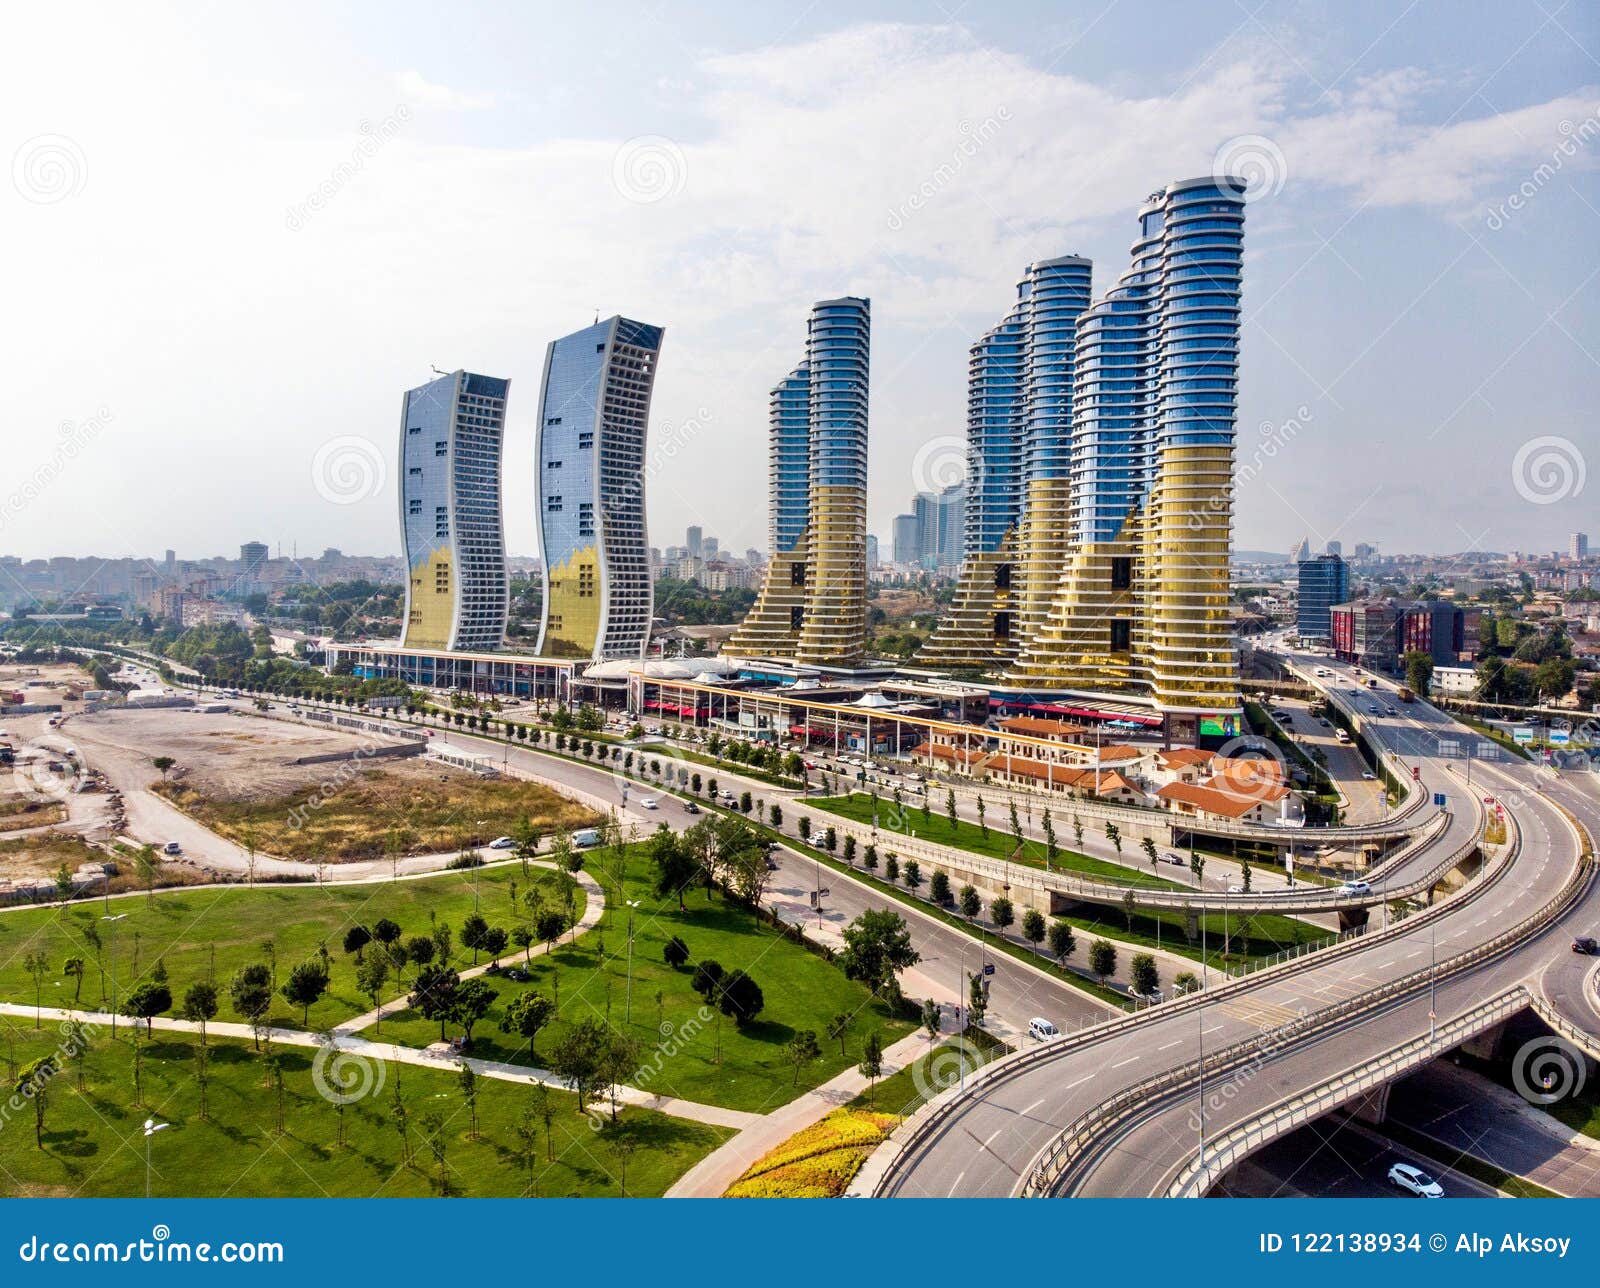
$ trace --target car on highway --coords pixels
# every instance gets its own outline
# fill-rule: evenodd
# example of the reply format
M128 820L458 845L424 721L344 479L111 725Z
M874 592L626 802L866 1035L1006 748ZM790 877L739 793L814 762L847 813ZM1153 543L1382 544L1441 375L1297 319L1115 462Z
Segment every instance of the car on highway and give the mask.
M514 848L515 842L510 836L502 836L496 838L489 843L489 848L500 850L506 850Z
M1412 1164L1397 1162L1390 1167L1387 1174L1389 1182L1396 1187L1406 1191L1417 1197L1428 1198L1442 1198L1444 1194L1443 1187L1432 1176Z
M182 853L182 847L178 842L174 841L169 841L163 847L163 852L168 855L177 855Z
M1340 894L1348 896L1365 896L1372 894L1372 888L1369 883L1363 880L1351 880L1343 883L1340 887Z
M693 800L683 801L683 809L685 813L697 815L701 812L700 808Z
M1168 852L1164 857L1164 861L1175 866L1182 867L1187 865L1188 860L1176 853Z
M1361 775L1362 780L1367 781L1375 781L1376 775L1371 771L1363 771Z
M1594 955L1600 952L1600 942L1593 937L1587 936L1580 936L1573 939L1572 944L1572 952L1584 955Z
M1050 1021L1041 1017L1034 1017L1028 1021L1028 1032L1030 1036L1039 1041L1051 1041L1061 1036L1060 1030Z
M657 799L649 797L641 798L639 803L641 807L646 810L655 810L659 808L659 803Z

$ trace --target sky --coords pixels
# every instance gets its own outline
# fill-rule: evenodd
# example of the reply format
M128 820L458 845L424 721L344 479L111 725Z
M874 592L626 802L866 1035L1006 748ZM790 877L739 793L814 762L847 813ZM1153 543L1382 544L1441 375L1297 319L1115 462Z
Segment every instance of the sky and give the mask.
M883 539L915 490L952 479L964 435L967 347L1007 312L1029 261L1077 252L1094 259L1097 296L1125 268L1139 201L1167 182L1231 168L1249 178L1235 544L1283 552L1302 537L1374 542L1385 553L1564 548L1569 531L1600 533L1600 429L1600 9L1571 0L1434 3L952 3L484 5L30 6L10 10L0 58L0 340L8 384L0 442L0 554L209 557L258 538L288 552L400 553L394 461L402 390L457 367L510 378L504 493L510 551L535 554L534 425L545 344L602 316L620 313L666 327L650 428L649 540L677 545L692 522L734 551L766 546L767 393L801 357L810 303L846 293L871 297L873 313L869 524Z

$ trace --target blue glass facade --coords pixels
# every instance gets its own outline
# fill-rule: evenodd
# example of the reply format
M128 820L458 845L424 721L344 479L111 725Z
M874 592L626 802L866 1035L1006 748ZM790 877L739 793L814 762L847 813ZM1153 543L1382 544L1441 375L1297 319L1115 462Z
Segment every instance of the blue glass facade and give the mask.
M972 346L969 355L967 434L968 486L965 521L964 557L992 552L1017 525L1021 515L1025 336L1025 308L1021 303L1009 316Z
M771 391L769 410L769 532L771 550L778 554L791 552L805 531L809 515L810 463L810 385L808 364L803 362Z
M1074 256L1032 264L1018 291L1026 311L1024 474L1027 482L1069 477L1071 465L1077 319L1090 302L1092 265L1089 260Z
M1350 601L1350 577L1348 565L1339 556L1329 554L1301 561L1298 565L1298 592L1297 631L1302 639L1332 639L1331 608Z

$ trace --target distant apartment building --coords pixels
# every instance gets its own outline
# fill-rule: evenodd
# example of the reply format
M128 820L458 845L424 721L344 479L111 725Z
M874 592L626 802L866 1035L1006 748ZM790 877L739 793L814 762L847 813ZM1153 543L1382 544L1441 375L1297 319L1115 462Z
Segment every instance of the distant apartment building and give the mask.
M1587 534L1580 532L1575 532L1570 535L1569 542L1569 558L1574 561L1581 561L1587 559L1589 555L1589 539Z
M615 315L551 343L546 354L537 430L537 491L546 583L538 651L542 657L641 658L647 646L653 603L653 585L645 519L644 464L648 416L663 335L662 328Z
M921 544L919 523L916 514L902 514L895 516L892 522L892 534L891 539L892 561L898 564L916 565L920 560Z
M1334 606L1330 611L1331 639L1336 657L1370 669L1393 672L1398 671L1405 652L1427 653L1437 666L1456 666L1465 647L1465 615L1459 607L1443 601L1408 602L1391 599L1367 599Z
M703 529L699 526L689 526L686 531L685 551L690 555L698 557L702 555Z
M505 637L509 595L501 508L501 462L509 381L459 370L411 390L404 395L400 431L400 517L408 569L402 647L483 651L501 648Z
M1350 577L1348 565L1339 556L1326 554L1298 563L1298 592L1297 631L1302 640L1331 640L1331 609L1336 605L1346 603L1350 596Z

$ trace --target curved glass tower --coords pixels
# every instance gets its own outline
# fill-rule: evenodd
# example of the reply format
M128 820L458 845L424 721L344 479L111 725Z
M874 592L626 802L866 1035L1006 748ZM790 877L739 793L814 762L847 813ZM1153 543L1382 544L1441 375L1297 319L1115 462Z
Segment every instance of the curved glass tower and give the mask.
M772 558L756 603L726 646L729 653L846 667L859 663L866 646L866 493L871 302L854 296L815 303L809 318L806 359L772 391L769 409L769 494Z
M663 328L615 316L549 344L546 356L537 435L537 489L545 590L538 653L546 657L642 658L648 641L653 595L645 520L644 457L649 408Z
M1159 709L1184 717L1236 712L1240 695L1228 604L1244 193L1243 181L1208 176L1176 183L1152 195L1141 209L1131 265L1111 292L1079 320L1077 397L1072 429L1071 488L1065 529L1072 547L1046 622L1028 640L1010 677L1020 682L1147 695Z
M480 651L499 649L504 644L508 604L508 588L501 506L501 460L508 381L458 370L405 393L400 432L400 516L408 569L402 647Z

